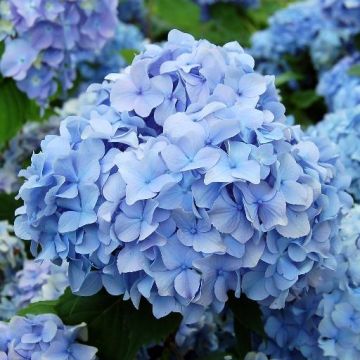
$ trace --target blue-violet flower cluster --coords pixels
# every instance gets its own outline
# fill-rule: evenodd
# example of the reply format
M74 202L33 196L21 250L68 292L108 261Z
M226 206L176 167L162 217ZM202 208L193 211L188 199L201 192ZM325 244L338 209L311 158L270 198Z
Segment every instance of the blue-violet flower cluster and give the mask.
M4 287L0 294L0 318L8 320L17 313L16 312L30 304L38 301L55 300L59 298L69 284L68 280L67 267L65 263L60 267L48 261L40 263L33 260L25 260L23 266Z
M254 60L235 42L218 47L205 40L197 41L190 35L173 30L164 46L150 45L122 73L109 75L104 83L92 85L89 90L97 93L98 104L77 116L70 116L61 123L59 136L47 136L41 145L42 151L32 157L32 165L21 173L27 179L18 194L25 204L18 210L15 228L19 237L32 241L31 249L38 259L69 262L69 279L72 290L81 295L94 294L103 286L112 294L130 298L137 307L142 295L152 303L155 317L162 317L171 312L182 312L186 323L196 322L208 307L219 313L227 302L227 292L232 289L238 297L242 290L248 297L274 308L281 308L308 286L307 275L317 267L332 268L335 262L331 251L335 243L341 214L351 203L351 197L344 192L350 181L331 143L304 135L299 127L287 125L284 106L279 102L273 76L263 76L254 72Z
M14 359L25 360L48 359L96 360L97 349L91 346L85 345L82 342L87 340L86 326L84 323L77 326L67 326L63 324L60 318L52 314L44 314L42 315L29 315L25 317L14 316L9 323L4 322L0 322L0 358L6 360Z
M0 8L4 12L0 14L4 21L12 24L11 34L4 34L3 30L1 40L5 36L5 50L0 62L0 71L4 77L11 77L16 81L18 88L27 94L29 98L35 99L42 105L46 105L52 95L56 93L60 84L63 92L71 87L76 75L75 67L77 54L86 51L95 52L100 51L107 41L114 36L117 23L116 11L117 1L113 0L90 1L86 0L75 1L69 0L62 1L58 0L48 2L44 0L28 1L8 0L9 5Z

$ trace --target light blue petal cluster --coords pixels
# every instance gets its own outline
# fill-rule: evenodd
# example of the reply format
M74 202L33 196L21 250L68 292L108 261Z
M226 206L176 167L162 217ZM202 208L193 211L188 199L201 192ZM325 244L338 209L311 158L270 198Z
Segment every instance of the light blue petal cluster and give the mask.
M20 360L55 359L92 360L96 359L97 349L82 343L87 340L86 325L82 324L75 326L67 326L63 324L60 318L53 314L44 314L42 315L29 315L26 317L21 317L17 316L13 317L9 323L0 322L0 358L3 360L9 360L16 359Z
M0 221L0 290L9 279L22 265L23 259L25 258L24 243L20 239L13 235L13 226L6 221Z
M86 0L75 1L69 0L64 1L56 0L48 1L44 0L28 1L9 0L9 7L2 7L0 10L6 13L0 15L7 21L11 21L13 27L12 36L5 37L5 50L0 62L0 71L4 77L11 77L17 82L17 86L32 99L36 99L42 105L46 104L51 96L60 88L64 91L71 87L76 75L75 67L77 54L86 51L95 52L101 50L105 43L114 36L117 23L116 10L117 0L102 0L97 2Z
M318 311L318 315L322 317L318 327L320 336L319 341L319 346L323 351L324 357L338 359L350 360L359 358L360 354L360 288L344 291L336 290L331 293L324 295L322 300L319 305Z
M360 292L360 264L359 260L360 248L359 240L360 232L360 206L356 204L342 221L339 242L339 248L335 250L337 264L335 270L323 269L316 269L308 276L313 287L301 297L290 303L283 310L272 310L262 306L262 310L265 323L265 330L270 340L260 345L261 350L275 358L325 359L343 359L350 360L357 359L360 355L359 341L360 331L360 304L359 300ZM284 350L289 355L284 355Z
M78 68L84 83L82 86L85 91L90 82L101 82L107 74L117 72L128 64L126 60L121 53L123 49L134 53L139 52L144 48L144 38L139 29L135 26L119 22L113 39L106 44L100 53L83 52L79 54L78 62L79 60Z
M360 53L355 53L351 56L345 57L332 68L322 74L317 88L317 92L324 97L328 106L331 111L339 110L353 107L360 104L360 76L354 76L348 73L353 66L360 64Z
M3 319L8 319L15 315L17 311L25 307L29 304L38 301L55 300L63 294L65 289L69 284L67 270L67 264L65 263L61 266L55 265L49 261L40 263L30 260L25 260L23 266L4 287L0 294L0 317Z
M15 228L19 237L32 241L32 251L41 259L69 262L70 284L74 292L84 295L93 294L103 286L111 293L129 298L137 305L142 295L152 303L155 316L162 317L171 312L182 312L186 322L196 322L207 307L221 312L226 302L228 290L234 290L238 297L243 290L249 298L263 302L275 308L281 308L307 285L307 274L315 267L333 267L332 252L342 211L351 204L351 197L344 192L350 182L331 143L305 136L299 127L287 125L283 106L279 101L272 76L263 76L253 72L254 60L235 42L218 47L205 40L195 41L191 35L172 30L164 46L150 45L122 73L109 75L104 83L92 85L89 90L97 93L98 104L79 115L66 118L60 126L60 136L49 136L41 143L42 152L33 156L31 166L22 172L26 180L19 193L25 204L18 210Z
M351 175L352 179L350 190L356 201L360 201L360 102L359 105L354 107L343 110L339 110L333 113L330 113L325 116L324 120L318 123L315 127L309 130L316 136L328 136L338 146L343 163L348 173ZM348 93L347 98L351 97L351 93ZM359 91L360 89L360 80L359 82Z

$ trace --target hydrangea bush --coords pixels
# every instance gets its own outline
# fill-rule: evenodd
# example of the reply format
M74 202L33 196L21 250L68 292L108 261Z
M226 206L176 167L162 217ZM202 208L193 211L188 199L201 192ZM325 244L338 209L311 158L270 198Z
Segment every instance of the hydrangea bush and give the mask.
M71 87L76 75L76 58L79 53L100 51L107 41L114 36L117 23L116 10L117 0L103 0L95 2L87 0L73 1L47 1L43 0L25 1L9 0L0 7L2 23L0 33L0 40L5 39L5 50L0 62L0 71L4 77L10 77L15 80L19 89L26 93L29 98L36 99L41 105L46 105L50 97L60 90L65 91Z
M169 41L162 46L150 45L123 73L110 75L102 85L93 85L90 90L97 92L98 104L79 116L70 116L61 123L59 136L48 136L42 143L42 152L33 156L31 166L21 174L27 179L19 194L25 205L18 210L15 226L18 237L32 241L32 251L40 259L69 262L69 281L74 292L83 295L95 294L103 286L112 294L130 298L137 307L142 295L152 303L154 315L159 318L171 312L182 312L186 322L196 321L207 307L219 312L227 301L227 290L233 290L238 297L242 290L251 299L263 302L273 308L281 308L308 285L307 274L319 266L332 268L334 262L331 253L341 213L352 201L344 191L350 182L330 143L305 136L298 127L288 125L271 76L262 76L254 72L254 60L235 42L218 47L204 40L196 41L189 35L175 30L169 33Z
M360 201L360 103L359 105L345 110L340 110L336 112L327 114L323 120L310 130L316 136L327 136L338 145L343 163L352 178L350 190L352 194L357 201Z
M85 360L96 360L97 349L82 343L86 338L86 327L84 323L77 326L67 326L63 324L60 318L52 314L45 314L43 315L30 315L26 317L15 316L9 323L4 322L0 322L0 355L1 359L19 359L23 360L46 359L62 359Z
M325 99L330 111L333 111L350 108L360 104L360 77L349 74L349 70L354 66L360 64L360 53L355 53L351 56L345 57L332 68L321 75L317 90Z

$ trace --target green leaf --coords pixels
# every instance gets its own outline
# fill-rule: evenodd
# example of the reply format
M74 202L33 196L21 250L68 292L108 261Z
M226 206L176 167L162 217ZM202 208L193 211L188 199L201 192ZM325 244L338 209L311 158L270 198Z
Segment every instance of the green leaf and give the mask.
M304 91L299 91L293 92L295 93L291 95L291 101L300 109L304 109L308 108L314 104L322 99L315 91L316 90L302 90Z
M181 319L180 315L173 314L161 319L155 319L152 314L151 305L146 301L141 302L139 310L136 310L130 301L125 301L120 297L111 296L104 291L90 297L81 297L73 295L68 288L65 293L59 300L55 307L57 314L61 317L65 324L71 325L86 322L88 326L89 334L89 344L98 347L99 351L99 357L103 360L133 360L140 347L147 344L159 342L177 329Z
M15 82L11 79L5 78L0 83L0 148L5 145L5 143L13 137L26 121L31 120L35 120L37 121L41 119L39 106L35 102L28 99L16 86Z
M124 49L120 52L122 56L128 64L132 63L132 62L134 58L139 52L138 50L134 49Z
M360 64L357 64L353 66L348 70L348 74L351 76L360 76Z
M229 297L229 306L232 311L237 322L246 328L264 338L265 334L261 317L261 312L258 305L255 301L250 300L243 295L239 299L232 296Z
M22 309L17 312L17 315L22 316L28 315L31 314L35 315L42 314L51 313L56 314L55 306L57 302L56 300L52 301L42 301L34 303L29 304L27 307Z
M262 338L266 338L261 317L261 312L257 303L248 299L243 294L238 300L232 293L229 297L228 304L234 315L234 330L236 337L236 348L235 350L240 359L244 358L247 352L251 351L251 333L255 333Z
M0 196L0 220L7 220L11 223L13 223L15 218L15 210L19 207L21 206L21 201L15 199L16 194L9 194L1 193Z
M280 86L285 84L291 81L295 80L299 80L303 79L303 75L292 71L288 71L277 76L275 82L276 86Z

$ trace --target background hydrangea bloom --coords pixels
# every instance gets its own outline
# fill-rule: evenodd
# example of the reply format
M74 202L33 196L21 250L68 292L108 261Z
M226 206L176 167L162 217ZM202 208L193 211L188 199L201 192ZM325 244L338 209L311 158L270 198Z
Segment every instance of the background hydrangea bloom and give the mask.
M360 78L357 76L351 76L348 72L352 66L360 63L360 54L356 53L351 56L346 57L337 63L333 68L326 72L324 72L320 78L319 84L317 88L317 92L324 97L330 110L334 111L353 107L360 104Z
M0 313L2 319L8 319L15 315L18 310L25 308L28 304L39 301L51 300L55 300L61 296L68 285L67 267L65 263L61 266L54 265L50 262L46 262L38 263L32 260L26 260L22 268L10 279L1 292Z
M346 28L355 33L359 33L360 29L360 4L358 1L348 0L320 0L323 12L334 21L339 28Z
M14 274L16 270L20 268L25 255L23 242L20 239L13 235L13 226L6 221L0 221L0 290L6 281Z
M288 71L288 66L285 55L297 55L305 52L309 52L313 65L317 70L322 71L330 67L344 54L353 47L353 34L346 26L338 27L334 20L324 13L321 4L321 0L311 0L292 3L285 8L278 11L269 19L269 27L264 30L256 32L252 37L251 53L259 63L259 70L266 72L271 66L283 72ZM330 1L328 5L329 8L336 6L335 3Z
M311 131L316 135L321 136L327 136L338 145L343 163L345 165L347 172L352 176L352 181L350 191L356 200L360 202L360 104L358 106L344 110L340 110L326 115L323 121L319 122Z
M195 41L192 36L173 30L164 46L149 45L121 74L110 74L102 85L94 84L88 89L97 93L98 103L78 116L70 116L61 123L59 136L49 136L41 143L42 152L33 156L31 166L22 172L26 180L19 193L25 204L18 212L15 231L23 239L32 240L32 251L41 259L69 262L69 278L72 289L76 294L87 295L95 293L103 286L112 294L130 298L137 307L142 295L152 303L154 315L159 318L171 312L182 312L186 323L196 322L208 306L219 313L227 300L227 290L233 290L238 297L242 290L250 298L279 309L307 286L307 274L318 266L332 268L334 260L330 252L334 244L342 211L352 203L345 191L350 181L330 143L305 136L298 127L287 125L283 106L279 101L272 76L263 76L253 72L254 60L235 42L218 47L205 40Z
M2 359L22 359L27 360L44 358L53 359L95 360L97 349L91 346L85 345L78 341L86 341L86 325L82 324L75 326L67 326L63 324L60 318L52 314L45 314L43 315L29 315L26 317L15 316L9 323L0 322L0 355Z
M0 8L5 13L1 14L6 19L10 20L13 26L12 36L7 36L5 40L5 50L0 63L0 70L4 77L11 77L16 81L19 88L27 94L30 98L35 99L42 105L46 104L51 96L56 92L60 84L63 91L70 88L75 78L76 55L85 51L95 52L101 50L107 41L113 37L117 24L116 11L117 1L109 0L94 2L83 0L75 2L70 0L49 2L44 0L32 2L15 1L9 1L10 6Z
M89 85L88 82L101 82L108 73L119 72L120 69L128 65L126 59L122 56L121 51L125 49L129 50L135 53L143 49L144 38L141 32L136 26L123 23L124 22L119 22L117 26L114 38L107 43L99 54L87 52L80 53L78 61L80 62L78 66L82 78L85 83L81 86L85 89Z

